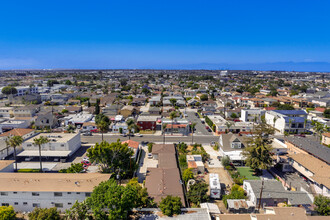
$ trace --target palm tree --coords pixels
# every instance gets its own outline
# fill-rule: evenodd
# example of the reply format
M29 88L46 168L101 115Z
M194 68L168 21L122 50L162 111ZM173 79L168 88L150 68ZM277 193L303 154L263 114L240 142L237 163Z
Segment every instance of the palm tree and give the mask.
M163 144L165 144L165 130L167 126L167 125L165 122L162 126L163 136Z
M109 123L103 120L101 121L97 124L97 126L100 131L102 135L102 143L103 141L103 133L107 132L109 129Z
M177 112L176 111L172 111L170 114L170 116L169 116L172 122L171 133L172 136L173 134L173 119L177 117Z
M193 144L193 136L195 127L197 123L193 123L189 125L191 126L190 127L192 131L192 146Z
M225 124L227 127L229 133L230 130L230 126L231 128L232 124L233 123L227 122Z
M10 138L9 138L8 142L9 146L14 148L14 153L15 167L15 171L17 171L17 166L16 151L16 147L21 145L23 142L23 138L20 136L14 136Z
M34 145L38 146L39 148L39 156L40 168L40 172L42 172L42 167L41 152L41 145L45 144L51 141L45 136L40 136L39 138L35 138L33 139L34 143Z

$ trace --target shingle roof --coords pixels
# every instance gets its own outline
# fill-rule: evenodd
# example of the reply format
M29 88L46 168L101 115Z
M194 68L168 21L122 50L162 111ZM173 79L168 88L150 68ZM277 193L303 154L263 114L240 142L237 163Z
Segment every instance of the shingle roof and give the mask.
M294 137L285 137L284 140L287 141L297 147L304 150L305 151L326 162L326 163L330 164L330 148L327 147L322 145L315 141L310 139L310 138L297 137L293 136Z

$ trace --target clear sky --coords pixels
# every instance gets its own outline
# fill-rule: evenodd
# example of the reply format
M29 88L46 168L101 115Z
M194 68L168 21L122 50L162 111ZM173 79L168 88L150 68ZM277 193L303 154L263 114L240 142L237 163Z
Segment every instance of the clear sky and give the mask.
M86 0L9 0L0 2L0 69L23 68L179 68L202 67L208 64L217 68L231 67L233 68L248 65L264 68L264 64L285 64L292 62L317 68L321 64L330 67L330 0L257 0L206 0L202 1L192 0L142 0L138 1L120 0Z

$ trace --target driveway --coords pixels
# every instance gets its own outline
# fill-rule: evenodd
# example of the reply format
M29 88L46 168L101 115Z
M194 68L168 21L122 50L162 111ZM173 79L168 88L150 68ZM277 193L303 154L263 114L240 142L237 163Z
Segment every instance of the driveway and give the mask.
M156 168L158 164L158 162L157 160L149 159L147 155L148 155L148 151L147 146L143 146L141 149L141 155L139 163L139 167L136 174L138 178L138 182L142 184L145 179L148 166L149 168L151 167Z
M219 168L223 167L221 163L221 161L219 161L218 156L220 156L220 153L219 152L214 150L210 145L203 145L203 147L208 154L210 155L210 159L208 165L211 168Z
M205 127L206 125L202 123L200 118L195 115L195 112L193 112L187 111L186 114L187 112L187 117L185 117L193 123L196 123L194 135L208 135L213 136L212 132L209 132Z

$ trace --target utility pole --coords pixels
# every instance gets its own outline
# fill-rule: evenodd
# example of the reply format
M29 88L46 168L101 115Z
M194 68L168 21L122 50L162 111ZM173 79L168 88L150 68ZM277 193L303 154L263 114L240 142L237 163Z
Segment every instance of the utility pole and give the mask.
M258 207L258 212L260 209L261 203L262 195L264 184L264 179L262 179L262 184L260 192L259 202Z

